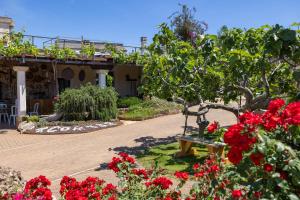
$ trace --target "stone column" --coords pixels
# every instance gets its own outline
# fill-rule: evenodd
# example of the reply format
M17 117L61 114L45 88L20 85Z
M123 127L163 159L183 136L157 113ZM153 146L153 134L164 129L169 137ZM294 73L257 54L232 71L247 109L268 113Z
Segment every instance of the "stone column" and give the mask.
M100 88L106 88L106 75L108 74L108 70L106 70L100 69L102 70L97 70L96 72L98 75L98 84Z
M26 83L25 72L30 68L26 66L15 66L14 65L13 70L17 72L17 109L17 113L18 119L17 117L17 122L19 122L23 119L21 118L26 115Z

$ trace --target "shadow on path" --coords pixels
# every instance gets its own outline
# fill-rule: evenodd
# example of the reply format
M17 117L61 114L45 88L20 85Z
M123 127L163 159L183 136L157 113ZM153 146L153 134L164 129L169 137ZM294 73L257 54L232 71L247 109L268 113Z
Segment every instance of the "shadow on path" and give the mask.
M177 135L173 136L171 136L164 138L155 138L151 136L147 136L138 138L134 140L136 142L135 143L139 144L139 145L131 147L127 146L123 146L112 148L114 149L109 149L109 151L114 151L117 153L124 152L130 155L132 155L136 156L142 154L148 149L154 146L160 145L163 144L169 144L177 141L176 138ZM102 170L107 169L107 167L108 163L101 163L99 167L100 168L95 169L95 171L99 171Z
M171 136L164 138L155 138L151 136L147 136L145 137L141 137L134 140L136 143L140 143L140 145L132 147L125 146L117 147L113 148L112 150L118 153L120 152L124 152L130 155L135 155L135 156L143 153L149 148L155 146L163 144L167 144L171 143L176 142L176 136Z

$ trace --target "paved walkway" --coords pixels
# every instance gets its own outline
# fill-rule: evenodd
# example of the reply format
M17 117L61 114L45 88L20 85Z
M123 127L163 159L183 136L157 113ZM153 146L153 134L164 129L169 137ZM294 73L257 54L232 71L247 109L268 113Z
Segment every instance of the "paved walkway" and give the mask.
M53 189L57 191L60 179L63 175L71 175L81 180L88 175L96 176L115 183L116 181L112 172L102 169L99 164L109 162L115 153L121 151L134 152L142 150L149 146L154 145L160 142L166 142L173 139L176 134L182 133L182 126L185 118L180 114L176 114L134 123L130 123L117 127L84 134L66 135L23 135L11 130L8 131L0 130L0 166L8 166L21 171L25 179L28 179L42 174L48 177L53 183ZM208 119L220 121L222 125L228 125L235 122L234 116L229 113L222 111L216 110L208 114ZM195 118L191 118L190 123L195 125Z

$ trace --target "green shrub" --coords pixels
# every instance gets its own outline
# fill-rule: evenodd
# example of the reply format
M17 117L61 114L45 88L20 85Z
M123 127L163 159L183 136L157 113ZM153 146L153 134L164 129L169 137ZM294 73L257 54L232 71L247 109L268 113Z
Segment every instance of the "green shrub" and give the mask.
M117 102L118 109L119 108L127 108L134 105L142 103L142 100L140 98L136 97L125 97L123 98L119 98Z
M29 122L39 122L40 119L39 116L33 115L35 116L26 116L26 121Z
M78 89L66 89L60 96L58 101L55 105L55 110L63 114L63 120L68 121L76 120L74 121L91 120L98 120L107 121L112 119L116 117L117 111L116 100L117 102L117 94L113 88L108 88L102 89L96 86L90 84L86 84L88 85L82 86Z
M176 113L180 111L182 108L182 106L174 102L170 102L165 100L159 99L154 97L154 98L147 100L146 100L141 103L130 106L129 105L128 111L119 115L120 120L121 119L130 120L143 120L159 116L159 115Z

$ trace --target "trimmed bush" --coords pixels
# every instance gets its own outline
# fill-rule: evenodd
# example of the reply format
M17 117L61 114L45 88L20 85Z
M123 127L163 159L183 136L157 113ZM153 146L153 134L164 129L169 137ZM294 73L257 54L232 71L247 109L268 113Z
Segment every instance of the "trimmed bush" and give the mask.
M177 113L182 109L182 106L174 102L170 102L165 100L154 97L152 98L144 101L138 104L133 105L129 106L128 111L124 111L126 112L120 114L119 117L120 119L129 120L143 120L152 118L156 117L160 115L164 115L168 114Z
M90 84L86 84L88 85L82 86L78 89L67 89L60 95L59 99L55 105L56 111L63 114L63 118L65 121L69 121L76 120L74 121L91 120L97 120L108 121L112 119L116 118L117 110L117 94L113 88L108 88L102 89L96 86Z
M142 103L142 100L140 98L136 97L126 97L118 99L117 104L118 108L128 108L128 107Z

